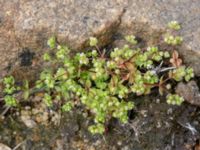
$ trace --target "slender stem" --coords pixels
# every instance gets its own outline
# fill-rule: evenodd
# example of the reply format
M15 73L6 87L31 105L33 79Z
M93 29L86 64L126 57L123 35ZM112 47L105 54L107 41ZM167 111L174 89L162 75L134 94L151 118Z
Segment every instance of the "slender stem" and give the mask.
M155 86L153 87L159 86L159 83L152 84L150 83L143 83L147 86Z
M129 59L124 61L122 64L124 64L131 61L132 57L133 59L134 57L137 53L136 53L132 55Z
M102 56L102 54L98 46L95 46L95 47L100 55Z
M164 68L160 70L160 72L164 72L170 70L176 69L176 67L167 67L169 68Z
M3 112L2 111L1 116L3 116L8 112L11 107L9 106L7 106Z
M23 141L14 147L12 150L17 150L20 146L26 142L26 140Z
M163 81L162 84L168 81L169 80L171 79L169 77Z

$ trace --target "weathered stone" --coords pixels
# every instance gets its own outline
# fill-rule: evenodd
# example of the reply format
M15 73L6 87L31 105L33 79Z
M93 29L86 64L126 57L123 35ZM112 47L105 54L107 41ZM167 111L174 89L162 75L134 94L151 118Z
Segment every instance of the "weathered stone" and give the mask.
M4 0L0 0L0 74L1 76L6 74L6 72L3 72L4 69L10 65L11 60L14 61L16 60L16 57L18 53L18 44L16 41L14 30L14 14L16 14L17 8L16 10L17 2L16 0L10 1Z
M200 106L200 91L196 82L194 81L190 81L189 83L185 84L182 82L177 85L176 89L176 93L182 96L182 98L183 96L185 100L191 104L195 105Z
M56 35L59 42L65 42L73 49L81 49L87 46L87 39L91 36L97 36L100 40L100 46L110 43L116 32L123 35L133 33L145 38L150 41L150 45L156 43L156 40L150 40L152 39L156 39L164 29L167 23L172 20L176 20L180 22L182 26L180 33L185 40L184 44L179 53L184 57L184 61L195 69L196 74L200 75L200 50L200 2L196 0L176 0L172 1L164 0L146 0L142 1L134 0L83 0L39 0L35 1L27 0L14 0L10 1L6 0L0 0L0 55L0 76L5 73L1 72L7 67L13 65L19 57L19 53L25 48L29 48L37 53L41 53L46 47L46 41L49 36Z
M21 121L29 128L33 128L37 126L37 123L32 119L30 113L32 112L28 111L22 111L21 114Z
M77 0L69 0L59 1L47 0L29 1L20 2L19 8L19 12L16 16L14 27L18 38L22 38L21 39L25 45L30 44L38 46L38 45L43 46L46 42L47 37L55 34L58 38L58 41L66 42L74 49L82 47L88 37L94 35L98 36L103 36L108 40L109 33L116 29L119 23L123 10L121 6L124 2L110 1L112 2L104 1L93 1L87 0L83 1Z

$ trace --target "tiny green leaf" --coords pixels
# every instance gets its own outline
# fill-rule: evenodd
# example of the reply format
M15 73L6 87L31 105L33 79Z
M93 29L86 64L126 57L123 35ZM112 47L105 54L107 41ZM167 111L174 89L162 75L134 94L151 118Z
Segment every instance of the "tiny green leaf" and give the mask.
M90 42L90 46L97 46L98 41L97 38L93 37L90 37L89 41L90 40L89 44Z
M56 39L54 35L53 37L51 37L49 38L47 43L49 47L53 49L54 47L55 49L56 43Z

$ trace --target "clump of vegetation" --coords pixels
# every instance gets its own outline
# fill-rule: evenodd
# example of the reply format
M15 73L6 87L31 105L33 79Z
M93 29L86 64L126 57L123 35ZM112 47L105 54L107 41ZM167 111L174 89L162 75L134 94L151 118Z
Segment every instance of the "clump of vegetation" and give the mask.
M16 85L13 77L5 77L4 84L5 104L9 106L17 106L21 102L15 99L15 93L21 89L24 94L24 98L28 99L30 91L37 90L44 93L43 99L46 106L51 108L56 105L63 111L69 111L74 107L79 105L84 106L85 110L89 111L92 115L95 123L88 128L93 134L97 133L101 134L105 132L105 124L113 117L118 119L123 123L128 123L128 111L134 109L134 100L128 100L127 98L130 93L133 93L138 96L150 94L153 88L158 88L160 95L167 94L167 103L174 105L179 105L185 100L177 94L176 95L171 87L170 81L189 81L194 76L193 69L182 65L182 60L180 59L177 51L165 51L161 50L156 46L151 46L144 48L146 49L135 48L137 43L135 36L129 35L124 38L128 43L121 48L115 48L108 54L106 50L101 50L98 46L98 39L92 36L89 41L90 47L90 51L80 52L72 55L69 48L67 46L58 44L55 37L51 37L48 41L48 45L52 49L54 54L45 53L43 58L54 66L59 66L56 68L46 68L41 72L40 77L36 82L34 87L29 90L27 80L22 87L16 87ZM183 38L168 33L164 38L164 41L172 46L181 44ZM167 25L172 29L176 30L180 29L180 25L176 22L172 22Z

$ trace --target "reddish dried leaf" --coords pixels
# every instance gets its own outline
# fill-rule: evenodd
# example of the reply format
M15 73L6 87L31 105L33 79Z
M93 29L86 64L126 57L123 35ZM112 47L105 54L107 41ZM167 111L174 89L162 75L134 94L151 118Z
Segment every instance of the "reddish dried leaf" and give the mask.
M195 146L195 150L200 150L200 145L199 144Z
M179 58L179 55L177 51L173 51L172 58L170 59L170 63L173 65L171 66L178 67L182 65L182 59Z
M129 80L130 74L129 73L124 76L122 78L123 81Z
M164 79L163 81L164 76L163 75L160 79L159 86L159 91L160 95L163 95L164 91L164 86L163 88Z
M133 83L135 75L136 69L134 65L134 63L127 62L125 65L126 65L126 69L127 68L129 73L128 74L129 79L129 83Z

